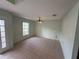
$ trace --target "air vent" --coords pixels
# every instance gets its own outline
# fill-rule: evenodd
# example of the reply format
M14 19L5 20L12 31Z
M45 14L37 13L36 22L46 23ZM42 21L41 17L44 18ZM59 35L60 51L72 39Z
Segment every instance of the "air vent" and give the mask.
M16 2L16 0L6 0L9 2L13 4L17 3Z

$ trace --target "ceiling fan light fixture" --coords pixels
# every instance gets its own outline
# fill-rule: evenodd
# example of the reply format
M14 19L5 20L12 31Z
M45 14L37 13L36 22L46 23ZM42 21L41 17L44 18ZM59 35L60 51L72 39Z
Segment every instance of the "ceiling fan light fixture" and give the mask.
M44 23L42 21L38 21L38 23Z
M40 16L37 22L39 23L43 23L43 22L40 18Z

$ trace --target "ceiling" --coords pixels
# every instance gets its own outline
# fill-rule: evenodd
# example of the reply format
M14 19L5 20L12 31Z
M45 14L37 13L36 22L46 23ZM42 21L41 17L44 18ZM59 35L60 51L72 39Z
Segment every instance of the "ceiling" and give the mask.
M27 18L28 19L35 20L39 17L41 17L42 20L60 20L63 16L64 18L64 16L72 7L77 1L78 0L17 0L16 3L17 4L12 4L5 0L0 0L0 8L7 10L14 13L15 14L21 17ZM58 15L56 16L51 16L54 14Z

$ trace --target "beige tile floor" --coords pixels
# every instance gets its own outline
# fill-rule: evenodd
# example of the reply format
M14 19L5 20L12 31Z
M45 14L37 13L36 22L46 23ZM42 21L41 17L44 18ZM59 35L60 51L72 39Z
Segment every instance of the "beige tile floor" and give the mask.
M30 38L19 43L14 46L16 47L7 52L1 55L0 54L0 59L64 59L62 51L61 46L59 42L59 41L48 39L36 37L31 37L33 38Z

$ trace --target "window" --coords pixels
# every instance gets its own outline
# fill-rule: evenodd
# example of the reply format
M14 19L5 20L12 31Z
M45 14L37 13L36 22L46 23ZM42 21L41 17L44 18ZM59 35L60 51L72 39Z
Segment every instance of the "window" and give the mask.
M5 21L4 20L0 20L0 38L1 48L5 48L6 46L6 42L5 29Z
M23 29L23 36L30 34L29 33L29 23L25 22L22 23Z

